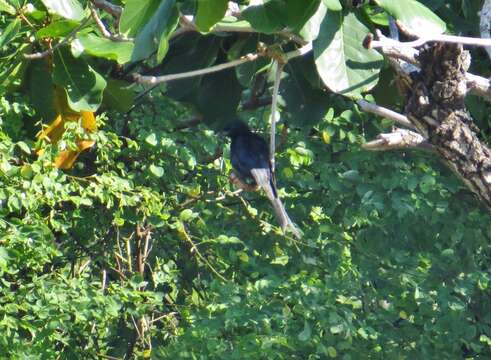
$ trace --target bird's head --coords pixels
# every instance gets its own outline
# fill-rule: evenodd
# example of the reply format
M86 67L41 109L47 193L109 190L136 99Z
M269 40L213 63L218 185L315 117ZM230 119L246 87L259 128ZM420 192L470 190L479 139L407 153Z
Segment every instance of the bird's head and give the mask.
M247 124L244 122L240 120L234 120L227 124L227 125L224 129L225 134L231 138L233 138L237 136L242 134L246 134L251 132Z

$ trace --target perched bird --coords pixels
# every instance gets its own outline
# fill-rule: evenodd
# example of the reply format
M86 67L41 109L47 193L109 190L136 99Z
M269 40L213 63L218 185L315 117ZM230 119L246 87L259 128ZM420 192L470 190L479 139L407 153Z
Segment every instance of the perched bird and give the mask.
M253 190L260 187L266 194L273 206L277 220L284 233L287 228L299 239L300 233L289 217L278 195L274 181L272 168L270 163L268 146L265 140L258 135L252 132L244 122L236 120L225 129L228 135L231 139L231 163L236 173L235 175L242 188L246 190ZM233 182L235 177L230 175Z

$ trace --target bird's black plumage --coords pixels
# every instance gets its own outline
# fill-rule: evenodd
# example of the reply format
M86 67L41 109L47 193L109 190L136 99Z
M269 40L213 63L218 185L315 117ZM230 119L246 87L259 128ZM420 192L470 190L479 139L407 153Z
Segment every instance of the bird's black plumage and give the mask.
M273 173L269 157L268 145L264 139L251 131L247 125L241 121L234 121L226 130L231 140L231 162L236 174L242 182L249 184L254 184L262 188L271 202L275 211L276 216L283 231L289 228L298 237L300 236L299 232L289 217L280 199L279 199L273 177Z

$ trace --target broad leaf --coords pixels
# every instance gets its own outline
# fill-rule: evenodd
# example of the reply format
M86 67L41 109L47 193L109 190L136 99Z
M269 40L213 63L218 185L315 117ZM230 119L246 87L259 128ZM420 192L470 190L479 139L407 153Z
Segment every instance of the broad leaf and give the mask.
M82 20L84 16L84 12L83 8L80 3L76 0L62 0L64 1L56 0L41 0L42 2L48 10L49 13L58 15L64 18L72 20L76 20L78 21Z
M290 123L296 126L311 127L320 122L328 111L331 104L331 97L324 91L318 88L314 87L306 77L305 69L313 66L313 60L310 56L295 59L289 62L288 71L288 75L281 81L280 94L286 106L286 110L283 114Z
M120 21L120 29L121 33L125 34L132 37L136 36L140 30L149 20L154 14L160 4L160 0L128 0L123 10Z
M440 18L424 5L415 0L400 0L396 1L390 0L376 0L375 2L396 19L400 21L414 32L424 35L438 33L443 33L446 29L446 24Z
M241 98L242 88L237 80L233 69L226 70L210 74L204 77L201 85L198 91L196 106L203 116L203 120L208 124L216 126L229 119L235 114Z
M96 57L100 57L116 61L121 65L130 61L132 52L134 46L132 42L115 42L105 38L102 38L93 34L84 34L77 38L83 48L83 52Z
M327 12L327 8L323 1L321 2L318 7L316 11L304 25L300 31L300 35L307 41L312 41L316 39L319 33L320 27L323 20Z
M331 91L351 97L359 97L361 93L369 90L375 86L378 80L378 75L383 62L383 56L374 50L367 50L361 45L369 30L357 18L353 12L344 17L341 12L335 12L328 10L321 27L319 35L313 44L315 63L319 74L324 83Z
M133 61L137 61L148 58L157 50L157 62L161 62L168 50L168 38L178 24L179 14L177 9L175 6L175 0L167 0L162 2L157 10L151 18L142 29L135 40L135 45L131 59Z
M198 10L196 15L196 19L195 23L199 30L203 32L207 32L219 21L223 18L227 9L228 4L228 0L198 0Z
M63 87L67 94L68 103L71 109L75 111L96 111L101 103L103 91L106 86L106 82L102 76L94 70L82 59L77 59L72 56L68 49L62 48L55 52L54 61L54 66L53 79L54 83Z

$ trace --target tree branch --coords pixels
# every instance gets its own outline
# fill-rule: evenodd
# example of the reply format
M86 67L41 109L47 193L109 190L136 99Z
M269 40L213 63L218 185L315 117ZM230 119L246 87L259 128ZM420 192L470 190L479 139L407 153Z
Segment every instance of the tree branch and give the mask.
M390 133L378 134L377 139L366 143L362 145L362 149L373 151L382 151L398 149L417 149L429 151L433 151L434 147L421 135L413 131L397 128L396 130Z
M406 116L386 108L380 106L362 99L358 99L357 103L363 111L375 114L394 121L400 125L415 130L415 127L409 120Z
M377 40L373 40L373 35L369 34L364 41L364 45L367 49L372 47L373 42L377 41L379 51L388 58L392 66L399 74L408 75L412 72L420 70L420 63L417 59L419 52L418 50L411 47L399 46L400 42L386 37L377 29L376 34ZM491 81L486 78L467 72L465 74L467 82L467 88L469 93L481 97L491 103Z

